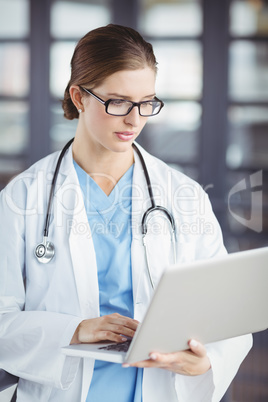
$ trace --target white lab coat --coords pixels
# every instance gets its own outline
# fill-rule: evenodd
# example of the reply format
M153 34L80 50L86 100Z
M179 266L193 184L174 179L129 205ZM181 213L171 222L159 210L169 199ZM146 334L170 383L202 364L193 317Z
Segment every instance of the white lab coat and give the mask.
M54 153L43 159L17 177L2 191L0 199L0 218L1 222L0 261L0 343L0 367L20 377L18 395L18 402L43 402L52 401L76 402L85 401L94 368L94 360L65 357L59 348L69 343L77 326L83 319L97 317L99 313L99 302L96 258L82 196L72 159L72 147L63 159L57 183L49 229L49 240L55 244L55 256L51 262L45 265L39 263L34 255L35 246L42 240L49 190L58 155ZM141 149L150 175L156 203L166 207L173 213L177 226L176 241L177 261L182 262L211 257L225 253L220 228L212 212L207 196L197 184L182 174L170 168ZM251 346L252 339L249 335L234 339L206 345L212 368L204 375L193 377L176 375L166 370L156 369L145 369L143 383L143 402L179 402L219 401L226 390ZM151 298L152 291L146 268L140 223L144 211L151 206L145 179L139 159L135 153L135 163L133 179L132 228L132 262L134 317L141 321ZM173 259L169 226L166 232L166 220L156 215L150 219L148 239L148 254L154 282L157 283L162 271ZM187 301L183 307L187 309Z

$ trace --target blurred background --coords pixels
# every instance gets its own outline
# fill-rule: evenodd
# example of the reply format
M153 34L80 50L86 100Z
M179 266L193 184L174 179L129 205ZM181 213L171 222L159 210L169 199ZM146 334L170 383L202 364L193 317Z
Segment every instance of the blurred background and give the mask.
M134 27L153 45L159 65L157 84L157 96L166 103L160 115L150 119L139 140L148 151L198 181L209 194L216 215L220 222L228 252L260 247L268 245L268 25L268 0L79 0L75 1L45 0L0 0L0 189L4 187L11 178L45 155L61 148L75 133L77 121L64 120L60 101L70 76L70 61L76 42L88 31L111 22ZM254 347L242 365L238 374L222 401L227 402L268 402L268 331L254 334Z

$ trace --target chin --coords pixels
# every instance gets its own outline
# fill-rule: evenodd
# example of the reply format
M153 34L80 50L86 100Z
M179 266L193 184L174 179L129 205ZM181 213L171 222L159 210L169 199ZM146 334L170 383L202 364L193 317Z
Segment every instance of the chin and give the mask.
M130 151L131 148L132 150L132 145L134 141L133 139L132 141L124 142L117 142L113 147L112 145L110 149L112 150L112 151L121 153L122 152L126 152Z

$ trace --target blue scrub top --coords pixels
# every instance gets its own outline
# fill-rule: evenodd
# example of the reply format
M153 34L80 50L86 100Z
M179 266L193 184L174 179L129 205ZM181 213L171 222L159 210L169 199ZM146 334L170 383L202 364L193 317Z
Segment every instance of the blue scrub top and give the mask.
M98 271L100 315L116 313L133 318L133 299L131 265L131 245L132 237L131 226L132 190L133 164L119 181L108 197L93 179L74 161L74 164L82 191L88 219L92 234L96 256ZM143 370L132 367L124 368L119 364L112 363L96 360L95 363L93 376L86 401L95 402L102 401L117 402L142 402L142 384Z

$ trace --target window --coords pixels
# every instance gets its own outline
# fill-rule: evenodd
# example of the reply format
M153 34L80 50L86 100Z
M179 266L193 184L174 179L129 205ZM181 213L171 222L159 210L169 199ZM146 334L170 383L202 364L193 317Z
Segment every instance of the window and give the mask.
M52 4L51 11L51 35L52 41L50 51L50 92L52 100L50 111L51 115L50 134L50 145L51 151L60 149L75 133L77 120L67 121L63 116L61 105L59 99L63 98L64 91L70 78L70 61L76 44L79 39L89 31L98 27L108 24L111 20L110 0L76 1L57 1Z
M0 0L0 6L1 10L0 17L0 185L2 188L9 179L27 166L27 154L29 146L29 66L30 58L29 49L29 2L26 0L14 0L12 1Z
M203 30L202 9L200 1L158 1L142 0L140 4L138 19L138 27L141 33L152 43L159 66L156 89L157 95L165 101L165 106L160 115L155 118L150 119L138 141L158 157L164 160L174 167L197 179L198 173L200 129L202 110L201 102L202 96L202 76L203 72L201 35Z
M229 200L229 210L226 214L226 238L230 250L253 248L267 245L268 225L267 215L268 205L268 187L267 183L268 161L268 2L263 0L233 0L230 4L229 35L228 52L229 60L228 101L226 114L227 118L226 147L226 181L227 189L236 189L235 193ZM255 400L266 400L268 393L267 381L262 380L267 377L267 363L268 341L267 331L254 334L254 347L247 358L243 363L229 393L229 400L248 402Z
M232 219L229 214L230 242L236 243L239 249L264 245L268 230L268 223L265 217L268 205L268 194L266 182L268 167L268 80L268 5L266 1L243 1L233 0L230 5L229 46L229 67L228 100L229 105L227 111L228 127L226 139L226 153L227 183L231 187L247 178L247 187L238 192L229 206L236 209L234 214L238 219ZM253 206L253 191L261 191L261 196L258 205ZM250 182L257 172L259 172L260 182L257 186ZM251 229L255 219L256 232ZM245 225L238 222L240 218L244 219Z

